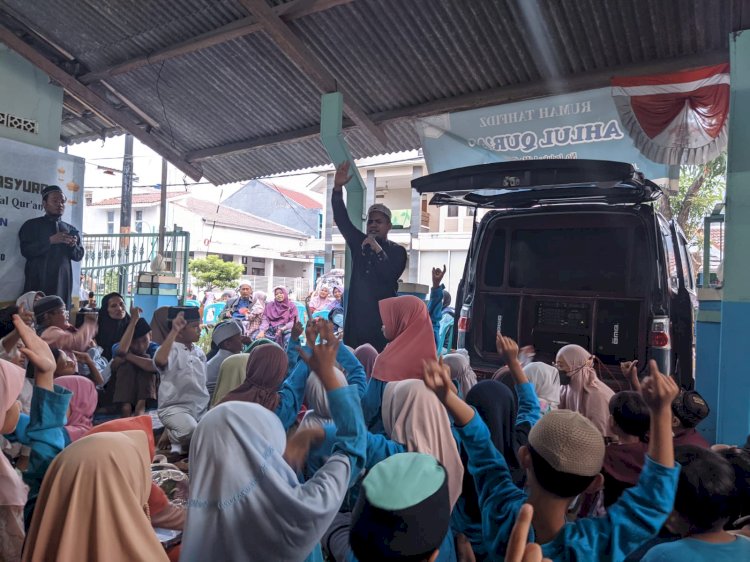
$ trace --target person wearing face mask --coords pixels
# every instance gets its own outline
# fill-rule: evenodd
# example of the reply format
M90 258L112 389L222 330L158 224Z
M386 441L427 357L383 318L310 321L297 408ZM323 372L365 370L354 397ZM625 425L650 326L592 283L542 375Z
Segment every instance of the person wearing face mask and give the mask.
M347 288L348 298L344 328L344 343L352 348L356 348L365 343L371 344L378 352L382 352L387 342L381 331L382 323L379 308L380 300L397 296L398 280L405 268L407 256L404 248L388 239L388 234L392 227L391 220L391 211L383 204L372 205L368 210L366 233L361 232L349 218L343 198L343 186L351 180L348 161L337 167L331 201L335 222L344 237L351 252L352 260L351 281Z
M559 408L576 411L591 421L604 436L612 436L609 420L610 416L609 403L614 393L605 383L598 379L596 372L593 366L594 358L591 354L580 346L571 344L563 347L557 354L556 361L562 387Z
M42 192L44 216L28 220L20 227L19 234L21 253L26 260L24 292L33 291L41 291L48 295L59 295L68 309L70 308L73 282L71 261L81 261L84 255L80 234L74 226L61 220L65 209L66 197L59 186L51 185L44 188Z

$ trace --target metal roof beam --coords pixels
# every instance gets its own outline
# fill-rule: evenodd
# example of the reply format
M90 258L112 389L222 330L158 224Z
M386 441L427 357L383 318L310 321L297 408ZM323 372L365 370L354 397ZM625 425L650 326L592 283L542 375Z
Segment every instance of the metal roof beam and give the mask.
M368 115L374 123L383 124L392 121L474 109L553 95L563 92L568 93L609 86L612 76L630 76L666 73L693 67L707 66L726 62L729 54L725 51L715 51L702 54L632 65L611 68L595 72L565 77L559 80L517 84L434 101L418 105ZM320 132L318 127L306 128L266 137L258 137L233 143L190 152L186 154L187 161L196 162L243 152L262 147L293 142L317 136ZM349 129L356 126L355 121L345 119L341 129Z
M387 147L387 138L384 131L376 125L358 105L352 101L352 97L342 88L338 86L336 78L312 55L307 47L274 12L265 0L239 0L242 5L264 25L264 30L272 39L280 50L312 81L322 94L339 91L344 97L344 113L365 130L381 144L383 149Z
M245 36L255 33L264 27L253 17L246 17L184 41L159 50L152 53L124 61L116 65L94 72L90 72L79 77L82 83L87 84L132 71L142 67L162 62L170 59L188 54ZM293 0L277 6L271 10L284 21L291 21L341 5L350 3L354 0Z
M200 180L202 176L202 169L199 165L191 164L184 159L183 155L159 139L140 127L137 121L126 112L112 106L104 99L62 69L29 44L19 37L10 29L4 25L0 24L0 40L11 49L36 66L57 82L72 96L119 125L125 130L131 133L143 143L164 157L187 175L196 181Z

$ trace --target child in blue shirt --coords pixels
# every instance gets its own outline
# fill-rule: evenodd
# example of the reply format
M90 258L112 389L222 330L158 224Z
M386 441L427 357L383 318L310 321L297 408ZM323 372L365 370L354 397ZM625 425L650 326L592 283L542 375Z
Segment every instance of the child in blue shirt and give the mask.
M24 510L24 522L26 530L28 530L44 476L50 464L57 454L65 448L67 435L64 428L67 413L72 394L69 390L53 384L54 376L57 364L50 348L34 331L22 321L18 315L14 315L13 320L14 325L19 334L24 346L21 350L34 368L34 387L28 420L19 421L18 426L13 429L21 442L29 446L31 450L28 469L23 473L23 480L29 487L28 498Z
M560 410L548 413L534 426L529 435L529 446L519 449L519 460L528 473L528 492L515 486L505 460L492 445L488 429L474 410L459 398L450 380L450 371L434 361L425 367L425 384L433 390L452 416L469 457L469 470L475 480L482 517L483 536L489 559L501 559L506 553L512 529L524 503L529 502L535 510L529 540L539 543L545 556L555 560L599 561L606 560L620 561L630 552L657 533L668 517L673 503L679 471L674 462L671 427L671 403L678 391L676 384L658 371L655 362L650 363L651 376L644 380L642 391L651 412L651 437L648 457L638 485L626 492L610 509L606 517L566 522L566 512L573 499L581 493L598 489L602 484L601 468L604 455L604 439L593 424L575 412Z
M693 445L687 445L676 448L675 456L681 467L673 513L667 524L669 529L684 538L655 546L642 558L643 562L665 562L670 561L689 562L710 560L717 561L731 561L750 560L750 539L744 536L732 534L723 530L735 511L736 491L735 472L729 462L715 452Z

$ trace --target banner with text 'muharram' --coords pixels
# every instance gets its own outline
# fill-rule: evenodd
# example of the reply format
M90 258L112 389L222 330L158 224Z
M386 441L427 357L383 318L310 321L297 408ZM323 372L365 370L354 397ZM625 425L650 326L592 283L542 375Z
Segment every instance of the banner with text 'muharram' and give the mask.
M24 282L24 269L26 261L21 254L18 233L24 221L43 215L41 190L48 185L60 185L67 198L67 202L63 220L73 225L82 233L84 198L83 184L85 161L81 158L7 139L0 139L0 302L15 301L22 293ZM78 296L80 264L73 262L73 295Z

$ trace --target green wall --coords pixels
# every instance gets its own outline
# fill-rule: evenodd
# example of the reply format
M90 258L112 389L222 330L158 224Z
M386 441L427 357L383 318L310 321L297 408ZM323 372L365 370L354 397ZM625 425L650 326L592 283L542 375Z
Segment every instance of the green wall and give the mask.
M37 133L32 133L9 127L0 124L0 137L6 138L57 151L59 147L62 112L63 89L50 83L48 76L4 45L0 43L0 112L9 114L18 118L29 119L37 122Z

